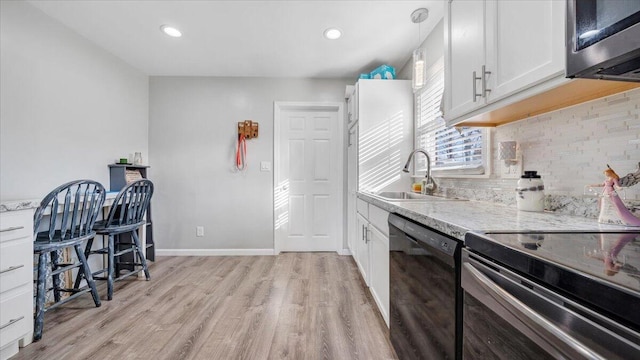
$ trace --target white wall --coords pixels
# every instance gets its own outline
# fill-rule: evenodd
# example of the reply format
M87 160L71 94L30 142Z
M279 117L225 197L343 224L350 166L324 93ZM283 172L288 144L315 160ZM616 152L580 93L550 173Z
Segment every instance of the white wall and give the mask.
M154 239L159 249L261 249L273 249L273 172L260 172L259 167L261 161L269 161L273 165L273 127L274 101L298 101L343 102L347 80L280 79L266 78L165 77L150 77L150 99L149 142L150 163L156 190L154 197ZM259 138L247 141L248 169L244 172L235 171L235 151L238 121L247 120L258 121L260 128ZM196 226L205 226L205 237L196 237Z
M146 158L148 150L148 77L46 15L28 3L20 1L1 1L0 76L0 198L4 200L40 198L60 183L79 178L91 178L109 186L108 163L113 163L115 159L141 151Z
M436 62L440 58L444 56L444 21L442 18L419 47L426 49L426 60L427 68ZM412 70L413 60L411 53L410 57L406 64L397 72L397 78L411 80L412 78Z

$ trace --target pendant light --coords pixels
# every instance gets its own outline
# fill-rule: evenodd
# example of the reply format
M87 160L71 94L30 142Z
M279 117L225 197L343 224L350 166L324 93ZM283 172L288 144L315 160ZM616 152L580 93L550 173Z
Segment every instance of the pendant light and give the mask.
M428 18L428 9L424 8L419 8L412 12L411 17L411 22L418 24L418 47L413 52L413 63L412 86L415 93L424 86L426 81L426 49L421 48L420 28L420 24Z

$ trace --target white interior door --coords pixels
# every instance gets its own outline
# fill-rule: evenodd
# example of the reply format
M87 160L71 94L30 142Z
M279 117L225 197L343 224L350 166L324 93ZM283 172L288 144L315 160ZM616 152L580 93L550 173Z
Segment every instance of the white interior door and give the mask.
M275 107L274 148L275 175L274 204L275 252L286 251L338 251L342 248L343 186L343 177L342 104L325 105L276 103Z

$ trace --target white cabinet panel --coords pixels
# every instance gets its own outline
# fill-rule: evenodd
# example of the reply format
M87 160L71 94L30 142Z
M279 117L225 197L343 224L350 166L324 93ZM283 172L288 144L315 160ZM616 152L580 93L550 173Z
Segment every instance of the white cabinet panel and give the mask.
M387 237L389 236L389 231L388 222L389 212L386 211L374 205L369 205L369 214L368 219L370 223L374 226L383 234Z
M367 220L361 214L357 214L357 227L359 231L359 235L356 241L356 250L357 254L355 258L357 265L365 282L369 287L370 255L369 246L368 227L369 225Z
M487 51L486 66L492 73L489 77L489 86L492 90L488 95L488 101L493 102L520 90L534 85L542 81L564 74L565 4L560 1L525 0L527 1L492 1L487 3L487 23L493 26L487 26Z
M510 1L482 0L473 1L451 0L447 7L445 18L445 117L448 125L453 125L470 116L481 114L487 106L500 102L502 107L520 100L516 95L526 90L533 95L548 90L548 81L557 81L564 76L564 62L565 2L553 0L532 0ZM555 86L565 82L559 81Z
M33 322L32 309L33 300L31 291L25 291L12 296L2 297L0 301L0 328L0 348L5 346L31 331Z
M485 39L484 35L485 21L484 15L485 1L465 1L455 0L448 3L448 17L445 21L445 37L447 46L445 50L445 66L446 70L445 77L447 96L445 102L447 116L455 117L467 113L475 108L480 107L484 102L484 97L473 96L481 91L481 81L472 76L475 71L476 77L480 77L482 66L485 62Z
M413 95L410 81L404 80L358 80L358 111L359 115L358 126L358 187L360 191L381 191L406 190L410 185L410 180L408 176L403 176L401 171L404 162L413 149Z
M33 270L33 255L32 240L30 237L15 241L11 241L0 243L0 293L10 290L23 285L31 279Z
M372 226L369 233L370 239L370 253L371 263L370 290L388 327L389 325L389 238Z
M0 360L13 356L18 350L18 346L25 346L32 342L33 326L33 209L4 212L0 213Z
M361 199L358 198L357 201L357 212L363 216L364 218L368 219L369 215L369 204L365 201Z

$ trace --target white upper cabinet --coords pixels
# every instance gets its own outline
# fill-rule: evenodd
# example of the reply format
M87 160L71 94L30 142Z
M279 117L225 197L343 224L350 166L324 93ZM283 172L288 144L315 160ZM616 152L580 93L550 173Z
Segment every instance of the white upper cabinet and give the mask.
M557 76L564 76L565 2L554 0L530 0L526 1L487 1L487 9L486 16L487 20L486 39L487 46L486 67L492 73L489 77L488 85L491 90L487 95L489 101L495 101L528 87Z
M484 34L485 22L485 1L470 1L458 0L449 2L445 20L445 90L447 94L445 101L445 115L453 117L467 113L484 104L484 97L475 95L480 89L481 83L475 78L480 75L481 68L485 63L485 38Z
M445 118L450 126L463 116L547 80L564 76L564 20L565 2L556 0L537 0L503 1L490 0L480 1L450 0L446 9L445 20Z

